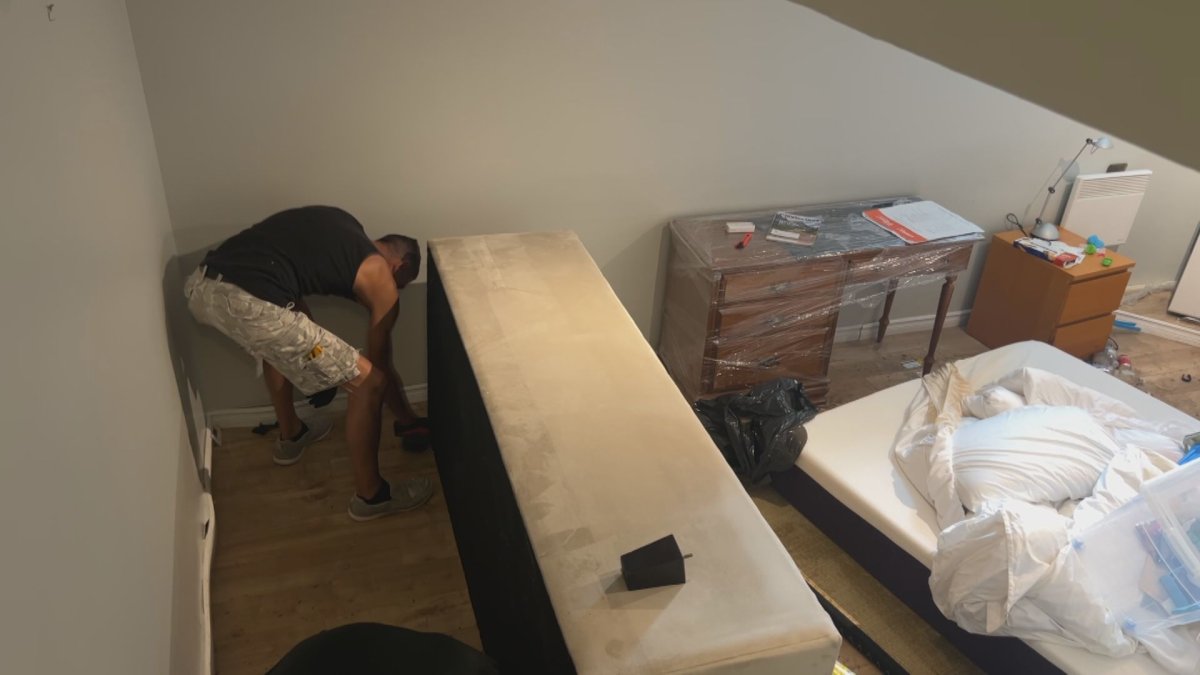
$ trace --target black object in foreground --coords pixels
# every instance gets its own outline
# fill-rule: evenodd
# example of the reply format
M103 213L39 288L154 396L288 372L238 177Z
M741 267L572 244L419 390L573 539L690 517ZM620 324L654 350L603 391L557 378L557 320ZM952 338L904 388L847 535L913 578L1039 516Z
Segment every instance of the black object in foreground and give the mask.
M808 437L802 426L817 414L816 406L804 394L803 385L794 379L781 378L757 385L745 393L726 394L713 399L696 401L693 408L711 437L739 478L754 484L764 483L772 473L788 469L795 463Z
M673 535L669 535L620 556L622 575L629 590L633 590L686 583L686 577L683 556Z
M356 675L397 675L405 673L436 675L497 675L498 671L490 658L472 648L446 635L420 632L398 627L373 623L361 623L340 626L317 634L302 641L290 651L266 675L327 675L333 673L352 673Z

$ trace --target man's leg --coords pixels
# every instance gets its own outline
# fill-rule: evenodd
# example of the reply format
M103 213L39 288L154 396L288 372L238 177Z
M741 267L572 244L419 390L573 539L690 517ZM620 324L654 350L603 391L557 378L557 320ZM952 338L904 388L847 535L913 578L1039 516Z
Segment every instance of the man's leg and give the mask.
M362 499L369 500L376 496L383 483L379 470L378 456L382 408L387 379L366 357L358 355L359 376L342 386L349 392L346 416L346 439L351 459L356 493Z
M429 500L433 492L433 483L424 476L412 477L390 485L380 476L378 455L379 449L381 414L388 378L363 356L358 354L359 375L343 386L349 393L346 420L346 438L351 458L356 494L351 500L349 514L353 520L369 520L418 507Z
M293 385L281 371L264 361L263 366L263 374L279 424L280 435L276 441L273 461L280 466L290 466L300 460L307 446L324 439L332 429L332 424L329 420L321 418L310 418L307 424L297 416L293 398Z
M294 440L302 433L302 422L295 412L292 383L281 373L268 363L263 361L263 375L279 425L281 440Z

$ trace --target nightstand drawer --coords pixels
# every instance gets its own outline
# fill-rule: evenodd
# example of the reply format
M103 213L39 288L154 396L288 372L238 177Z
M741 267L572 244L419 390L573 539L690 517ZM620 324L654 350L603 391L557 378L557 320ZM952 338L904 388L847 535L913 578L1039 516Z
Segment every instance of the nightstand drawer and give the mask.
M737 272L724 275L724 303L729 303L765 299L777 299L800 295L840 296L846 263L840 258L779 267L758 271Z
M1068 325L1058 327L1051 343L1056 347L1079 358L1085 358L1103 349L1111 332L1115 318L1112 313L1099 317Z
M1118 308L1131 274L1128 270L1123 272L1074 283L1068 288L1059 320L1060 325L1070 324L1087 319L1110 314Z
M824 376L829 355L826 350L827 330L788 333L777 336L772 339L751 339L723 341L719 344L714 362L713 391L719 391L757 383L780 377L791 377L799 379L805 376Z

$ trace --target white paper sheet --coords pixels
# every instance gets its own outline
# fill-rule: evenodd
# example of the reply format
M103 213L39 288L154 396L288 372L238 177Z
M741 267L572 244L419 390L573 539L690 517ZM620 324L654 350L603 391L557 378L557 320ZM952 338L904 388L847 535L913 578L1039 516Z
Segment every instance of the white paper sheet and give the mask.
M976 234L980 234L984 231L976 225L932 201L926 200L865 211L863 216L910 244Z

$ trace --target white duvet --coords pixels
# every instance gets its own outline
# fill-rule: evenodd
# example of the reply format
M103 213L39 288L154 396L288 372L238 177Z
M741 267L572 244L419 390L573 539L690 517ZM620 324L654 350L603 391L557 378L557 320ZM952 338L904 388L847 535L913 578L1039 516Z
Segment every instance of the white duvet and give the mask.
M1057 642L1120 658L1138 650L1139 641L1124 633L1085 584L1083 571L1068 545L1073 532L1089 526L1136 495L1146 481L1174 468L1182 450L1179 438L1195 429L1141 420L1128 405L1035 367L1015 371L995 382L975 390L951 364L924 378L922 389L910 405L892 453L901 470L936 510L940 532L929 585L938 608L967 631ZM1192 632L1175 628L1139 642L1166 670L1181 673L1200 673L1200 647Z

